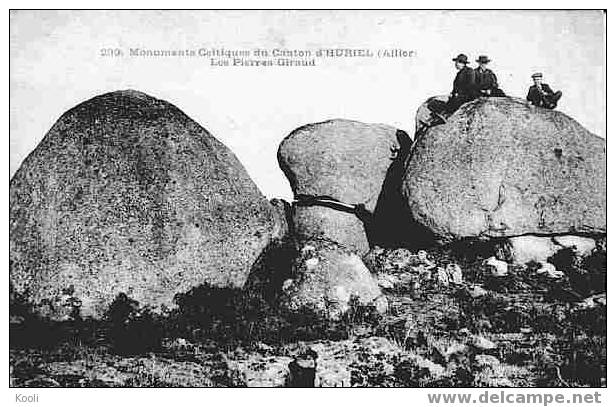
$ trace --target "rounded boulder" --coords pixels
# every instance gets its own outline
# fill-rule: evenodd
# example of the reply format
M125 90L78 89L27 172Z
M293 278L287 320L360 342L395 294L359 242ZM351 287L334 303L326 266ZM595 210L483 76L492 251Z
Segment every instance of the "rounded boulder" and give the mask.
M207 131L171 104L139 92L130 90L103 94L78 105L61 116L37 147L24 161L10 183L10 287L44 316L61 319L77 305L82 316L100 318L117 295L123 293L143 306L158 309L174 307L174 296L203 284L222 287L242 287L255 261L272 240L284 233L285 225L258 189L234 154Z
M400 191L402 173L410 148L411 141L406 133L393 127L381 124L369 124L343 119L336 119L299 127L282 141L278 151L279 164L289 181L298 204L294 205L293 220L295 233L302 241L313 237L330 239L359 254L364 254L369 250L370 242L382 238L382 229L394 234L399 219L394 219L397 214L406 212L400 208L403 203ZM315 199L332 200L332 204L310 204ZM380 230L374 229L372 225L377 225Z
M542 235L606 234L606 158L605 141L587 130L574 120L561 112L533 107L519 99L505 97L501 98L481 98L464 105L443 124L430 128L415 146L404 177L402 192L408 202L413 220L427 228L441 241L474 238L509 237L529 234Z

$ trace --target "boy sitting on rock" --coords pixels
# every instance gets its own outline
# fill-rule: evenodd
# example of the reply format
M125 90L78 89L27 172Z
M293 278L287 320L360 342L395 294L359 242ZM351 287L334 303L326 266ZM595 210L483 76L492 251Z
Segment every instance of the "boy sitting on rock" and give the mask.
M530 87L526 98L532 105L549 109L554 109L557 105L557 103L562 96L562 92L560 91L554 92L548 84L542 83L542 73L535 73L530 77L532 77L534 84Z

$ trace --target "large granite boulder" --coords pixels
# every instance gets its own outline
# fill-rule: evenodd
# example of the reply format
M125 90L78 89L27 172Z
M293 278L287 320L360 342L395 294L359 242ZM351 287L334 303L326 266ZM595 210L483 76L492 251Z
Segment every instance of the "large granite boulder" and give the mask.
M298 128L283 140L278 151L279 164L289 181L295 197L300 202L294 206L292 215L296 237L301 241L316 237L329 239L359 254L365 254L369 249L369 243L384 239L392 239L401 220L395 216L408 213L400 193L403 168L411 145L410 139L406 133L389 126L380 124L366 124L349 120L335 119ZM312 198L324 198L334 202L330 205L311 203Z
M606 158L605 141L587 130L574 120L561 112L532 107L520 99L510 98L481 98L464 105L443 124L431 128L416 144L404 178L402 192L407 200L414 221L430 229L439 240L446 241L468 238L508 237L531 234L540 235L578 235L606 233Z
M173 307L173 297L203 283L223 287L242 287L254 262L273 239L285 233L285 223L260 192L234 154L208 132L171 104L136 91L118 91L95 97L71 109L57 121L37 147L27 158L10 182L10 281L12 289L43 315L61 319L77 305L82 316L100 317L120 292L150 308Z

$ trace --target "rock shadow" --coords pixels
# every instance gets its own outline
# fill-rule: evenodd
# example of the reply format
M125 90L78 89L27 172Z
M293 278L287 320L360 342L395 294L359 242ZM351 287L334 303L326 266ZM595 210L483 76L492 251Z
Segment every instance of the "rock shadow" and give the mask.
M408 203L402 193L402 186L408 163L411 158L413 142L405 131L397 130L396 135L400 148L389 167L379 195L373 216L368 220L364 220L367 237L371 247L377 246L390 248L403 247L411 249L423 248L434 245L434 235L426 228L413 220Z

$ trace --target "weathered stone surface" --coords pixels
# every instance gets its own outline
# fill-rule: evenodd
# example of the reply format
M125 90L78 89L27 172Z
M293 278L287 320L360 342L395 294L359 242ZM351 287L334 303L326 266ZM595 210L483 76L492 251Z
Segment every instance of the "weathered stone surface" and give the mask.
M274 218L275 224L274 228L273 235L280 239L282 239L289 236L292 232L290 228L291 227L290 223L291 209L290 203L283 199L275 198L270 200L270 204L271 204L274 210L275 214Z
M359 257L333 242L318 240L310 240L301 246L300 252L293 265L292 278L283 282L283 297L281 301L283 307L293 312L304 312L309 311L329 319L338 319L349 310L353 297L362 305L373 305L382 310L381 292L376 281Z
M589 256L595 247L595 240L587 237L569 235L555 236L545 236L526 235L509 238L508 240L510 247L511 260L515 264L523 265L529 262L547 262L550 257L554 255L559 251L567 248L572 249L577 256L584 257Z
M442 241L471 238L507 237L528 234L546 235L555 234L567 234L606 233L606 166L605 141L588 131L574 120L560 112L532 107L517 98L480 98L463 106L448 119L448 123L430 128L414 149L405 177L402 190L415 221L429 229Z
M292 211L292 220L295 232L294 237L300 242L304 242L314 238L325 238L335 242L356 253L366 253L370 248L364 225L356 215L320 206L302 206L294 205Z
M577 256L584 257L591 255L591 254L596 247L596 243L594 239L586 237L578 236L565 235L561 236L554 236L553 238L554 242L563 248L568 248L572 249Z
M394 233L396 228L390 219L397 213L408 213L399 209L404 203L399 191L404 163L410 148L410 139L407 134L392 127L380 124L366 124L349 120L335 119L298 128L283 140L278 151L279 165L287 177L296 198L309 197L328 197L346 204L350 207L363 204L368 213L373 214L378 227L390 229L389 233ZM296 205L293 218L295 231L301 239L323 236L361 254L369 250L368 240L379 233L370 229L352 210L345 212L337 208L318 206L302 207Z
M424 126L422 123L432 123L432 114L428 107L428 103L434 100L443 102L447 102L449 95L439 95L431 97L423 103L419 107L416 112L415 119L415 125L416 133L424 130Z
M29 155L10 182L10 282L14 291L25 296L42 315L60 317L70 311L61 297L67 296L77 303L83 316L99 317L118 293L123 292L139 303L153 308L172 307L174 295L205 283L217 286L242 287L253 263L272 239L283 234L286 228L233 153L204 129L171 104L136 91L119 91L98 96L71 109L57 121L34 151Z
M561 249L549 236L544 236L527 235L523 236L519 236L508 239L510 250L511 260L513 264L524 265L529 262L546 262L548 258L554 255L557 251Z

